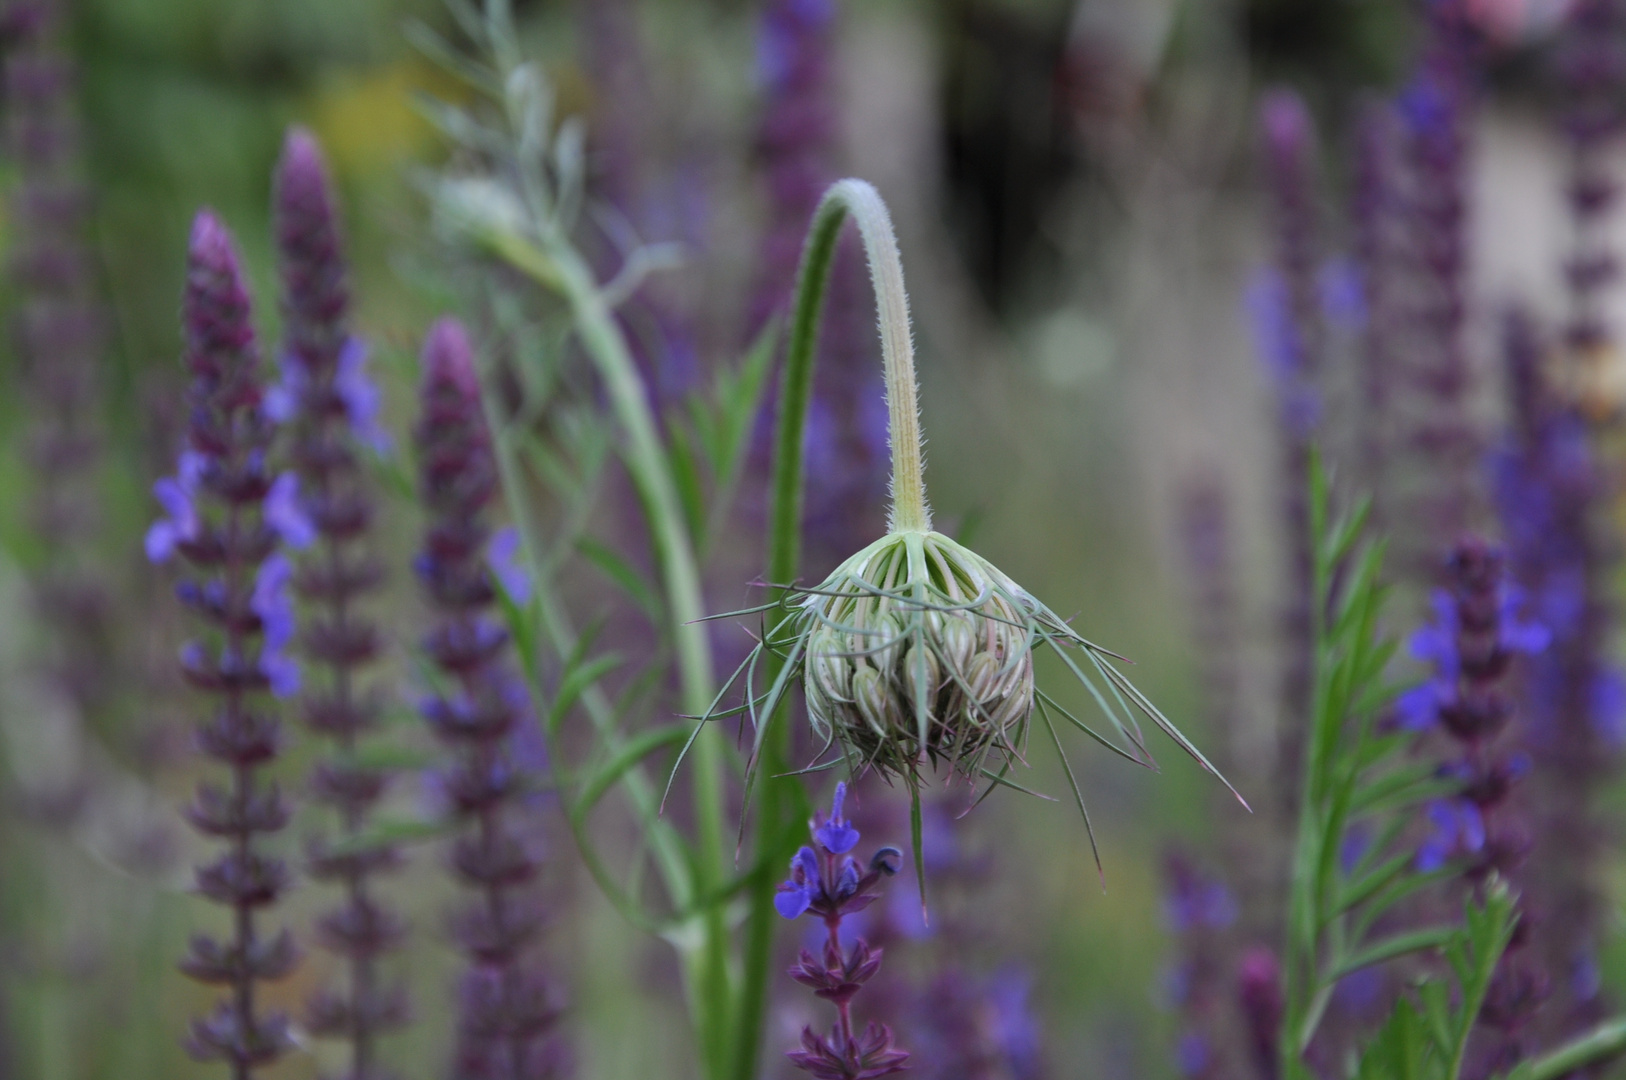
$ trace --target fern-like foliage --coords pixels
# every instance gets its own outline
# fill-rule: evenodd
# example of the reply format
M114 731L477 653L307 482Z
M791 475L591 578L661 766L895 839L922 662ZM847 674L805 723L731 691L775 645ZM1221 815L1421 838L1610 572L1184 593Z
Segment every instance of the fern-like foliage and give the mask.
M1418 990L1420 1005L1403 1000L1359 1067L1378 1069L1382 1063L1446 1063L1447 1072L1419 1072L1417 1077L1456 1076L1467 1031L1515 919L1504 887L1485 889L1483 902L1469 904L1464 922L1386 930L1403 901L1462 872L1454 865L1422 873L1405 834L1421 805L1453 791L1454 780L1440 777L1434 763L1406 757L1415 736L1383 721L1399 688L1386 675L1398 645L1381 631L1387 588L1382 581L1383 544L1363 542L1366 505L1334 520L1326 475L1317 461L1312 471L1311 514L1314 543L1314 689L1301 788L1302 798L1292 866L1284 973L1286 1005L1281 1047L1282 1073L1291 1080L1313 1076L1304 1060L1339 981L1355 972L1413 954L1443 952L1457 984L1453 993L1440 981L1425 982Z

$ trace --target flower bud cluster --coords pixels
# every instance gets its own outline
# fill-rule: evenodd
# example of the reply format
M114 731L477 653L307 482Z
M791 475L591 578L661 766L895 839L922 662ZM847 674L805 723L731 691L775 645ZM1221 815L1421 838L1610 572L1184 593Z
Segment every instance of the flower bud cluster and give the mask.
M289 689L289 664L281 654L292 634L292 609L285 591L289 565L277 549L283 540L308 540L308 530L279 503L266 460L274 429L263 411L257 352L243 271L228 231L206 210L197 217L191 237L184 307L187 364L191 377L188 441L176 479L160 482L156 491L169 514L148 532L148 554L160 562L178 554L192 572L177 588L180 600L213 630L207 640L193 641L183 649L183 673L193 686L214 696L215 712L197 731L200 749L229 772L229 783L202 782L186 815L195 828L228 844L226 854L197 872L198 891L234 912L235 937L225 942L196 936L181 969L198 980L231 989L211 1016L193 1022L190 1050L201 1059L227 1061L239 1079L278 1058L291 1044L286 1016L259 1014L256 1004L257 985L289 974L297 958L287 931L263 938L257 915L276 901L289 882L285 863L260 849L261 837L283 829L290 814L277 786L261 776L278 755L281 741L278 720L264 707L265 692Z
M15 235L9 254L10 271L20 302L13 331L33 425L27 452L32 476L30 518L44 557L36 579L39 613L57 653L56 686L84 712L94 713L110 703L115 681L109 586L91 550L100 529L96 477L103 451L101 372L106 316L97 298L95 259L88 243L92 203L85 181L75 96L78 80L61 42L61 4L10 4L5 20L14 38L5 43L4 93L8 116L8 149L19 180L9 208Z
M1522 597L1507 584L1503 552L1481 539L1460 540L1449 561L1450 587L1435 594L1436 621L1413 634L1412 653L1433 663L1435 678L1402 699L1398 706L1404 721L1415 728L1435 724L1460 747L1460 758L1447 764L1441 773L1461 781L1460 794L1430 807L1431 833L1417 855L1420 869L1434 870L1450 859L1463 860L1465 876L1477 886L1493 875L1505 879L1521 864L1530 845L1529 831L1508 802L1515 785L1529 770L1529 759L1498 744L1514 713L1505 682L1515 656L1543 652L1551 640L1547 628L1518 619ZM1523 948L1528 934L1517 934L1494 974L1479 1023L1497 1032L1496 1045L1485 1050L1493 1059L1484 1072L1500 1071L1522 1060L1521 1034L1546 994L1546 976Z
M1036 640L1030 624L1037 606L1001 572L965 548L936 533L896 533L884 538L848 560L802 602L801 618L808 629L804 682L810 719L819 738L839 743L852 761L875 767L885 776L911 774L920 761L947 762L974 776L990 752L1013 752L1035 705L1032 650Z
M1535 944L1553 977L1552 995L1539 1020L1545 1042L1584 1031L1609 1012L1598 975L1597 947L1612 908L1600 884L1611 828L1599 809L1600 795L1617 776L1623 717L1622 674L1610 658L1610 633L1615 617L1611 581L1616 559L1602 519L1609 507L1610 480L1591 442L1586 419L1554 386L1542 337L1528 313L1515 310L1506 317L1503 342L1513 429L1494 460L1496 495L1513 575L1530 593L1530 607L1552 633L1552 646L1528 660L1518 681L1521 742L1533 759L1535 830L1545 841L1532 850L1524 897L1537 912L1562 911L1564 918L1542 918L1531 928Z
M350 1080L376 1078L376 1039L381 1030L405 1022L404 991L379 987L377 960L400 943L406 926L371 886L373 877L400 864L398 852L387 844L357 850L353 842L386 789L388 775L356 762L357 739L377 726L381 702L357 683L362 670L379 654L378 630L356 607L383 582L382 567L367 548L373 505L360 453L379 441L374 421L378 394L364 373L365 346L349 333L347 275L327 177L319 148L310 134L296 129L288 135L275 177L274 215L285 323L281 384L268 395L267 410L292 433L290 455L300 481L298 505L311 522L317 539L292 576L293 589L305 603L304 654L323 675L310 681L301 700L304 721L313 732L332 741L336 754L316 767L311 785L316 798L336 811L347 844L341 849L324 840L313 841L308 868L314 878L339 884L345 898L319 921L319 940L348 964L348 989L322 988L310 1002L306 1022L314 1034L351 1040Z
M470 963L460 989L459 1038L453 1072L456 1077L534 1080L554 1075L559 1063L549 1037L558 1017L545 983L526 956L538 937L543 911L532 890L540 864L514 825L514 810L532 781L511 750L511 736L525 716L525 693L504 663L508 634L488 613L498 595L488 554L489 526L485 515L496 492L496 463L485 422L471 347L462 325L449 317L434 324L424 345L420 420L416 433L420 464L420 494L430 520L416 570L439 619L423 646L442 677L442 690L424 702L421 711L436 736L457 755L442 779L446 795L464 827L451 856L455 875L478 897L453 918L453 930Z
M903 856L895 847L878 848L864 868L850 854L861 836L843 814L846 786L838 782L829 816L817 814L810 827L816 847L803 846L791 862L791 877L780 885L774 904L781 915L792 920L806 913L823 920L827 934L819 957L804 948L788 974L837 1007L837 1021L828 1037L804 1026L800 1048L786 1053L796 1067L821 1080L870 1080L904 1070L910 1054L894 1047L889 1027L870 1021L861 1034L854 1034L851 1012L852 999L880 969L883 953L860 938L844 950L839 937L842 921L879 899L881 882L897 873Z
M1626 121L1621 104L1621 91L1626 82L1626 54L1619 43L1626 32L1626 5L1619 0L1578 0L1570 6L1557 51L1557 74L1564 90L1565 108L1561 123L1570 144L1567 202L1574 246L1564 267L1569 303L1565 342L1579 364L1577 373L1587 383L1606 377L1615 337L1606 317L1607 291L1620 279L1619 260L1613 252L1607 228L1618 202L1619 186L1612 174L1610 158L1613 140ZM1597 403L1618 410L1620 401Z

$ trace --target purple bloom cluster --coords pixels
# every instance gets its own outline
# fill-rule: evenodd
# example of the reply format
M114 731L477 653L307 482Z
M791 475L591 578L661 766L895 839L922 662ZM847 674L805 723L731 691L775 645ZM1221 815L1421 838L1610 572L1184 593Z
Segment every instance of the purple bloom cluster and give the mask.
M1504 346L1512 424L1508 437L1493 459L1495 489L1514 576L1529 590L1531 611L1551 631L1552 646L1527 662L1519 688L1523 743L1534 763L1536 830L1547 839L1533 850L1527 900L1538 914L1563 912L1562 917L1539 918L1531 934L1548 970L1558 976L1541 1020L1545 1035L1558 1038L1600 1018L1605 1007L1595 978L1597 945L1608 910L1597 883L1606 832L1597 810L1598 794L1617 768L1622 716L1621 676L1607 658L1611 556L1603 539L1609 489L1582 415L1558 396L1546 371L1546 351L1531 319L1516 310L1506 318Z
M1419 566L1435 566L1439 549L1464 531L1473 508L1478 442L1466 407L1471 389L1465 330L1468 310L1468 110L1471 100L1473 30L1462 0L1435 0L1427 6L1428 24L1422 57L1417 72L1397 102L1402 177L1396 205L1398 232L1404 240L1397 255L1396 283L1407 302L1396 314L1402 327L1400 372L1410 403L1396 426L1404 449L1429 468L1418 490L1408 492L1404 516L1418 523L1409 555Z
M1564 269L1570 303L1565 341L1587 375L1594 375L1614 341L1604 314L1601 294L1619 278L1620 267L1604 233L1619 194L1607 160L1611 142L1626 122L1620 95L1626 83L1626 7L1618 0L1576 0L1570 7L1556 57L1565 106L1562 125L1571 149L1567 202L1575 245Z
M227 852L197 872L198 891L233 911L234 936L226 942L198 935L181 967L189 976L230 990L212 1015L194 1021L189 1047L199 1059L227 1061L239 1080L281 1055L290 1045L287 1017L258 1013L257 984L287 975L297 958L288 932L262 937L257 915L275 902L289 881L285 864L259 850L257 838L283 829L289 814L278 788L259 775L279 754L278 720L263 707L262 693L276 689L281 649L291 635L291 612L285 601L287 563L277 552L280 538L267 510L275 482L265 461L274 429L264 414L249 296L229 233L213 214L205 210L196 219L191 236L184 307L187 367L190 372L188 445L176 479L160 488L169 516L149 533L148 551L159 559L179 555L193 572L176 589L181 601L213 629L207 641L191 641L183 651L183 671L191 685L215 697L215 712L197 731L200 750L229 770L230 783L201 782L186 817L199 831L227 842Z
M478 896L453 919L453 930L470 963L460 988L459 1039L453 1075L461 1080L534 1080L555 1075L560 1061L549 1037L558 1016L547 987L528 955L537 938L543 912L532 887L539 871L539 861L515 827L515 814L533 781L510 747L516 727L525 719L525 691L504 663L508 635L488 611L496 600L495 578L486 557L489 535L487 511L496 491L496 464L485 421L470 342L461 323L446 317L432 326L424 346L420 421L416 432L421 496L429 521L416 571L439 620L423 645L443 680L421 709L435 735L458 755L441 780L447 799L466 825L452 852L455 874Z
M1272 376L1278 397L1280 474L1282 507L1289 562L1287 597L1282 614L1282 642L1286 654L1281 687L1283 717L1302 716L1309 702L1312 660L1310 650L1312 563L1308 498L1311 445L1320 409L1317 387L1324 341L1314 189L1315 139L1311 117L1302 100L1290 91L1278 89L1267 95L1259 108L1267 168L1275 209L1275 265L1250 296L1262 353ZM1299 724L1284 724L1284 760L1296 760ZM1283 796L1290 805L1294 797L1290 789Z
M810 826L816 847L803 846L792 860L790 878L781 884L774 903L779 913L789 920L808 913L822 920L827 932L821 958L804 948L790 975L838 1008L837 1021L828 1037L815 1032L811 1026L804 1027L800 1049L787 1052L796 1067L821 1080L870 1080L904 1070L910 1054L894 1047L892 1032L886 1025L869 1022L862 1033L855 1035L851 1015L851 1000L880 967L883 953L860 938L844 951L840 939L842 920L863 910L881 896L880 883L897 873L903 856L895 847L878 848L863 870L850 854L861 836L843 814L847 785L838 782L829 816L819 813Z
M1316 424L1318 405L1315 384L1323 363L1324 338L1320 278L1320 256L1315 198L1315 130L1304 100L1288 89L1269 91L1259 105L1269 186L1274 206L1275 273L1266 284L1258 304L1265 360L1277 385L1283 424L1291 441L1306 442Z
M1239 965L1237 985L1238 997L1245 1023L1245 1034L1257 1075L1263 1080L1275 1080L1279 1073L1277 1046L1285 1010L1285 1004L1280 963L1273 951L1265 947L1254 947L1243 956Z
M1493 873L1506 881L1521 864L1531 844L1530 831L1510 800L1515 786L1529 771L1529 761L1505 736L1515 710L1506 680L1515 657L1539 654L1549 646L1551 636L1546 627L1521 620L1522 596L1508 583L1503 552L1482 540L1471 538L1460 541L1449 559L1450 589L1435 593L1435 620L1412 635L1411 652L1432 665L1433 679L1403 697L1396 707L1403 723L1416 728L1435 726L1459 748L1442 773L1461 782L1458 794L1433 805L1429 814L1430 832L1416 856L1420 870L1435 870L1451 860L1462 860L1466 878L1477 886ZM1525 1030L1546 993L1546 975L1523 947L1528 937L1518 935L1496 971L1479 1023L1491 1032L1479 1049L1483 1075L1499 1072L1523 1059Z
M1187 856L1172 851L1165 858L1165 922L1177 939L1178 957L1165 982L1170 1005L1179 1012L1181 1032L1175 1056L1182 1075L1192 1080L1212 1080L1233 1072L1231 1011L1234 993L1230 933L1239 915L1236 900L1224 883L1199 869Z
M15 3L5 11L5 97L8 113L8 150L18 175L9 218L16 233L10 248L10 272L21 303L13 329L33 426L26 450L32 474L29 516L45 557L35 576L39 618L50 633L56 653L56 685L87 714L107 705L116 678L107 580L89 550L100 529L95 479L102 460L101 364L106 318L97 298L95 259L87 241L92 199L83 181L74 70L59 41L59 13L48 3Z
M382 567L367 549L373 508L359 456L363 448L383 445L375 417L379 395L364 373L365 345L349 333L346 271L330 190L319 148L310 134L297 129L288 134L275 177L274 212L285 322L281 384L267 393L266 412L291 433L289 453L297 473L279 477L271 496L281 516L308 522L314 544L295 569L281 562L276 596L288 581L306 604L303 651L321 675L309 681L301 702L304 723L314 732L332 741L336 754L316 767L311 785L316 798L336 811L347 845L340 851L327 841L313 841L308 860L311 877L338 884L344 900L319 920L318 940L347 963L348 988L322 988L309 1003L306 1023L315 1035L350 1039L351 1057L346 1080L371 1080L384 1074L376 1066L378 1034L406 1020L405 992L380 986L378 962L404 935L405 923L380 899L372 877L399 864L398 852L387 844L358 849L353 842L386 789L388 775L355 762L358 738L378 726L379 700L358 684L358 675L379 653L378 632L356 606L383 581Z

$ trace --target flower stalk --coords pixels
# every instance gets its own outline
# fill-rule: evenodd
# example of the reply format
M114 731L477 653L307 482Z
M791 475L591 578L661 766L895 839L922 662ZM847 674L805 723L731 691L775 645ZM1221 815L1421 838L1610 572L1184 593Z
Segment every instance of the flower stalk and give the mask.
M406 923L382 898L374 878L400 866L400 852L390 844L357 845L387 787L389 775L358 762L359 739L379 726L380 700L360 679L380 650L379 634L359 603L383 583L383 570L368 548L373 509L361 454L384 443L376 421L378 392L365 373L366 346L348 327L349 291L337 222L321 151L308 131L290 131L276 173L274 211L285 320L282 382L268 398L276 418L291 428L291 455L302 484L301 505L312 522L317 542L300 562L292 585L306 604L305 654L323 676L306 689L301 704L306 725L333 748L311 778L314 796L339 816L337 835L311 843L309 873L341 888L343 900L319 920L318 939L348 967L348 986L322 988L309 1003L307 1023L314 1034L350 1041L348 1080L373 1080L381 1034L406 1021L405 990L381 985L379 959L400 945Z
M295 946L286 930L266 938L259 917L289 885L286 865L263 851L262 838L285 827L290 812L277 786L265 780L262 772L279 755L280 725L262 701L266 690L283 697L297 688L298 671L282 653L292 636L292 606L286 592L290 564L277 550L279 541L309 542L309 528L286 503L265 464L273 428L263 411L257 352L242 267L226 228L207 210L197 217L191 238L185 299L186 363L193 376L188 444L175 478L160 481L154 491L168 514L147 535L147 554L157 563L179 555L195 572L176 589L181 601L214 630L209 641L191 641L182 650L183 673L191 685L215 697L215 711L198 729L199 749L228 770L230 783L201 782L185 816L197 830L227 843L226 853L196 873L199 892L232 912L232 936L225 941L195 936L181 969L196 980L225 987L228 993L209 1017L194 1020L188 1047L196 1058L226 1062L235 1080L245 1080L292 1048L287 1017L260 1013L258 984L288 975L297 961Z

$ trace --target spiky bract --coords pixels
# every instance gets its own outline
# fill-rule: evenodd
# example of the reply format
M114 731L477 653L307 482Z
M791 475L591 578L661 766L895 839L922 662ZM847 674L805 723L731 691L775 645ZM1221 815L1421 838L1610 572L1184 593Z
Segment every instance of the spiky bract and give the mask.
M805 641L802 674L810 720L819 739L841 747L855 771L873 767L884 776L908 775L925 759L935 766L945 762L973 776L992 759L1000 763L1018 757L1034 707L1033 651L1039 605L997 569L963 547L936 533L901 532L888 535L844 562L824 583L795 600L795 628Z
M1079 635L1068 623L981 556L940 533L905 529L892 532L854 555L815 588L787 588L777 602L731 615L762 614L770 621L758 646L736 672L704 720L746 714L756 727L756 750L794 678L804 686L810 723L822 746L808 771L845 764L854 776L873 769L886 779L902 779L917 796L922 772L948 766L974 783L988 781L982 798L997 785L1027 791L1009 777L1012 766L1025 763L1030 726L1037 715L1068 776L1075 800L1088 827L1084 803L1055 724L1059 717L1113 752L1144 767L1154 765L1134 713L1145 715L1212 773L1213 768L1195 747L1112 663L1116 656ZM1034 655L1048 644L1111 723L1111 737L1096 730L1035 684ZM743 677L745 701L731 710L721 707L727 694ZM761 670L770 656L777 662L767 689L760 689ZM749 790L760 755L754 750L746 783ZM823 760L834 749L841 759Z

